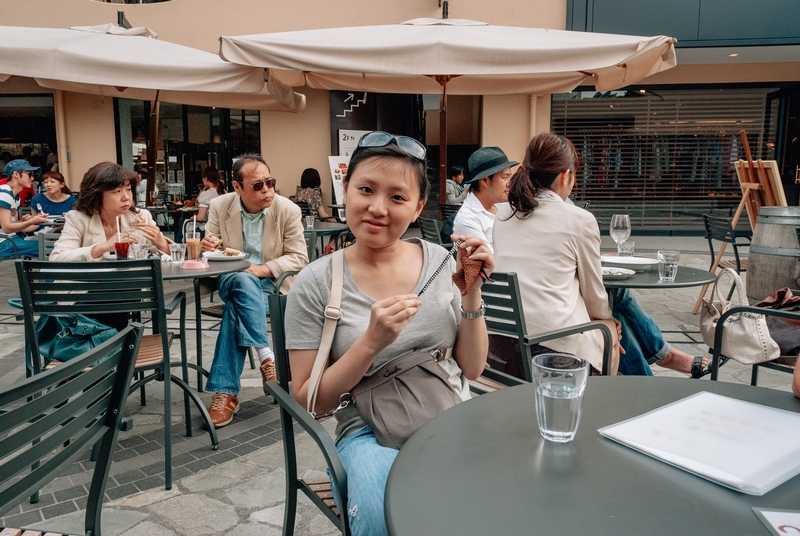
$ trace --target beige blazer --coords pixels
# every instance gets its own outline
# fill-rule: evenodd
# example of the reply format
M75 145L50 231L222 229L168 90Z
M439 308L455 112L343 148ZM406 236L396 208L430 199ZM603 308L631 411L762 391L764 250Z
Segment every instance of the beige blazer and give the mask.
M303 232L301 208L285 197L275 195L272 205L266 210L262 246L262 259L273 274L273 280L288 271L299 271L308 264L307 250ZM205 229L206 234L221 237L223 241L223 246L243 250L243 232L239 198L238 193L232 192L210 200L208 220ZM285 293L290 290L294 277L286 279L280 290Z
M528 332L534 334L587 322L593 319L607 319L611 317L611 309L603 283L600 259L600 233L596 218L587 211L566 203L554 193L547 191L537 198L539 205L527 219L509 218L511 211L508 203L500 204L493 230L494 251L497 272L517 272L519 280L524 313ZM587 360L598 370L602 370L602 349L594 331L545 342L542 344L556 351L569 352Z
M83 213L76 210L65 213L65 224L60 237L56 242L49 258L50 261L81 261L102 260L102 256L94 260L91 255L91 251L94 245L101 244L107 240L101 219L97 214L90 217ZM121 232L135 237L139 244L150 243L141 231L131 231L130 222L137 219L137 215L129 211L120 217L121 225ZM150 213L144 209L139 209L138 216L144 223L156 225Z

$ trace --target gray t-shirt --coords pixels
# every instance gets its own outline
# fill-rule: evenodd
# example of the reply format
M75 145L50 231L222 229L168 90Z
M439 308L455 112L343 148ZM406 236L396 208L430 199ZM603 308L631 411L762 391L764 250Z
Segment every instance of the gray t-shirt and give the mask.
M450 278L455 271L455 261L451 258L448 264L420 297L422 304L416 315L393 343L378 354L366 374L370 375L393 358L415 351L429 351L454 345L460 321L461 294ZM287 300L286 329L287 349L300 350L318 349L324 324L324 310L328 303L332 276L331 256L325 256L311 263L298 274ZM331 350L331 362L338 360L366 330L369 324L371 306L376 302L357 288L345 263L341 308L342 316L338 322ZM435 271L447 254L447 250L439 246L413 238L408 241L423 247L424 261L422 271L413 293L418 292ZM337 413L336 441L366 426L352 405ZM454 391L464 399L469 397L468 387L457 364L451 358L440 363L449 374Z

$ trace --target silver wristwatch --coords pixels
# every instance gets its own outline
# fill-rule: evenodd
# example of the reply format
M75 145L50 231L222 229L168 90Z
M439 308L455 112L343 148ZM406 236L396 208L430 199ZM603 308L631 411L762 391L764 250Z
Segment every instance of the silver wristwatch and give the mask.
M467 319L475 319L481 317L485 315L486 308L485 304L483 300L481 300L481 305L478 311L470 312L465 312L462 304L461 309L461 314L462 318Z

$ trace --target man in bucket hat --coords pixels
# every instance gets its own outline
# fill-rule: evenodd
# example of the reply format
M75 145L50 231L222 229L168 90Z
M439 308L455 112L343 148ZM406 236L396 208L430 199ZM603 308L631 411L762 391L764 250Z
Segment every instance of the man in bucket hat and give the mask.
M12 258L16 255L34 258L38 257L38 242L24 239L15 233L23 233L35 231L42 224L46 222L47 214L39 213L35 216L27 215L22 218L18 218L19 194L24 188L30 188L39 167L31 166L25 159L17 159L11 161L4 166L4 172L7 178L7 183L0 185L0 230L13 237L0 239L0 258Z
M470 185L470 191L463 203L462 207L456 215L453 227L453 234L460 235L472 234L485 239L490 248L492 247L492 229L497 211L496 203L507 202L510 180L518 162L510 161L506 155L499 147L492 146L482 148L474 152L467 161L471 177L466 183Z

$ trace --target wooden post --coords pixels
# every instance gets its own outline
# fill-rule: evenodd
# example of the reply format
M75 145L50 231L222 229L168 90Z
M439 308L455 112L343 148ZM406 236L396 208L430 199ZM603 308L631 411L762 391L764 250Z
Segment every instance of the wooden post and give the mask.
M148 144L146 149L147 159L147 182L145 196L145 206L152 206L151 195L155 188L156 176L156 163L158 150L159 114L160 109L159 96L159 91L157 91L155 99L151 104Z

